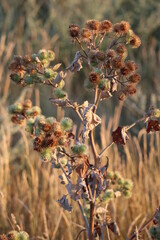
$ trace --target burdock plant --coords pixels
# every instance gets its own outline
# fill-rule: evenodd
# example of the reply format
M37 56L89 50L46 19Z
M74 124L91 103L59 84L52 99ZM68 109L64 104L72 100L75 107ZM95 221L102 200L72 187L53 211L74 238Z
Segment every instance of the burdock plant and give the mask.
M61 64L50 66L55 56L53 51L43 49L37 53L30 56L15 56L13 61L10 65L11 74L10 77L12 81L19 85L25 86L37 84L50 85L53 89L54 97L50 98L51 103L63 108L71 108L78 116L82 125L82 130L79 135L75 136L72 131L73 127L72 119L65 117L58 122L53 116L48 118L41 114L41 109L36 106L32 106L32 102L28 99L23 102L19 102L11 105L9 109L12 121L17 124L23 124L33 140L33 147L40 155L43 162L51 163L52 167L63 170L60 176L61 183L65 185L66 189L66 193L56 202L67 211L71 213L73 208L69 198L77 202L84 221L85 227L77 236L77 240L82 231L85 231L89 240L98 238L103 240L107 229L119 236L120 232L116 222L111 217L108 207L110 200L123 196L128 198L132 196L133 183L130 179L126 179L121 176L119 172L112 172L108 170L109 163L109 159L107 158L106 164L102 165L102 158L113 144L121 145L125 145L129 138L127 132L134 126L141 121L146 123L146 127L147 133L155 131L160 131L160 109L150 108L148 112L139 120L128 126L118 126L112 133L112 142L100 152L97 151L94 135L94 131L97 125L101 124L101 118L97 114L97 109L100 102L108 99L115 95L119 101L123 101L128 97L136 93L137 85L141 78L137 70L138 66L134 61L127 59L127 48L138 48L141 44L141 40L132 30L129 23L125 21L113 24L108 20L100 21L94 20L87 20L85 28L80 29L76 24L69 25L69 32L72 42L79 47L71 64L64 70L59 71ZM68 98L67 92L63 90L68 72L74 73L80 71L84 65L84 61L90 71L88 79L84 81L84 88L93 92L94 98L91 104L86 100L82 105ZM132 239L136 237L136 233L127 239Z

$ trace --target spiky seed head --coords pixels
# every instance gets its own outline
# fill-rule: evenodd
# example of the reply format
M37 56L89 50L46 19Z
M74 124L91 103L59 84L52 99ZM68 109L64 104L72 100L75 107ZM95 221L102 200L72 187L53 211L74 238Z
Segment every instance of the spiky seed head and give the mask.
M79 36L79 26L75 24L71 24L70 26L69 24L69 33L72 38L75 38Z
M112 24L109 20L105 20L101 22L100 21L99 30L100 33L105 33L109 32L112 28Z
M100 81L100 75L99 74L95 72L91 72L89 76L89 81L94 84L98 84Z
M73 127L73 123L72 119L71 119L67 117L66 117L64 118L60 121L60 124L63 131L71 131Z
M130 75L129 80L130 82L135 83L139 82L141 78L141 76L137 73L132 73L134 74Z
M90 21L89 19L86 23L87 28L94 31L98 31L99 29L100 22L96 20L92 19Z

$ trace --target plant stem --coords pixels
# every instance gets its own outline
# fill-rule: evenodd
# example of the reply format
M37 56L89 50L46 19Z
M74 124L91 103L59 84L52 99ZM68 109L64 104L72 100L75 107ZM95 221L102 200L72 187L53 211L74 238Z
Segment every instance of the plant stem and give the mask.
M79 199L77 202L79 206L80 210L82 214L83 219L85 223L86 229L89 237L89 226L87 218L84 211L81 203Z
M93 240L94 238L94 210L95 206L94 202L91 202L90 205L90 218L89 231L90 229L89 234L89 240Z

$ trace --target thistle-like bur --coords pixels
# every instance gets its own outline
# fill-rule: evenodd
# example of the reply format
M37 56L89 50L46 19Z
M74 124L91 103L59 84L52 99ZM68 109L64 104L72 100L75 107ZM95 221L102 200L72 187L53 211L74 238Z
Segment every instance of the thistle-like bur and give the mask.
M71 119L67 117L66 117L64 118L60 121L60 124L63 131L71 131L73 127L73 123L72 119Z
M78 144L73 146L72 145L71 149L73 153L74 154L78 154L76 155L82 154L86 154L88 149L87 146L88 145L82 144Z
M60 88L56 88L54 91L54 97L58 99L63 99L67 98L68 95L67 92L66 92Z

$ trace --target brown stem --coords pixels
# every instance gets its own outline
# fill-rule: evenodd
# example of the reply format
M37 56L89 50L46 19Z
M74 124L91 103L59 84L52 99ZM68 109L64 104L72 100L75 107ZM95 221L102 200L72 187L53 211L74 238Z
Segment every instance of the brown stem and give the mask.
M86 229L84 229L80 230L80 231L75 239L76 240L78 240L79 237L82 232L86 231Z
M82 45L79 39L76 37L76 39L80 46L86 57L87 59L88 57L88 55Z
M95 205L92 201L90 204L90 217L89 230L90 230L89 233L89 240L93 240L94 238L94 211Z

